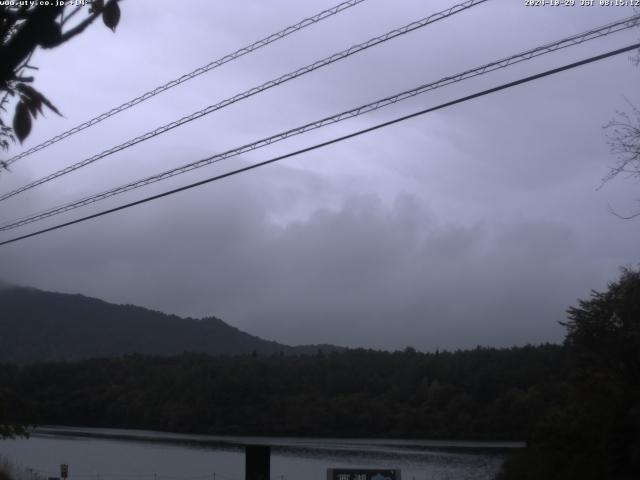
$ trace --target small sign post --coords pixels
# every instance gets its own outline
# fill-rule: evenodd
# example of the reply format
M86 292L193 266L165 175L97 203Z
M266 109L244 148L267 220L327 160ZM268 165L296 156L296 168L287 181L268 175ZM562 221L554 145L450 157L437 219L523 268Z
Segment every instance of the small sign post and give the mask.
M245 480L268 480L271 478L270 471L270 446L266 445L245 445Z
M398 469L393 470L385 469L358 469L336 468L329 468L327 471L327 480L401 480L401 471Z
M68 471L69 469L68 464L61 464L60 467L60 472L61 478L65 479L66 480L68 477Z

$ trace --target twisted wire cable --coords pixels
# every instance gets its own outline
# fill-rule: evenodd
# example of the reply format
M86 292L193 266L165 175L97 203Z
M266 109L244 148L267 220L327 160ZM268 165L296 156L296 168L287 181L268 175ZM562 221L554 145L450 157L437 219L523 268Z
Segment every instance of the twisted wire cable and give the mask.
M349 0L301 21L282 30L237 50L179 77L149 91L112 109L82 123L8 159L5 163L9 165L31 154L41 150L77 133L149 99L161 93L245 55L286 37L296 32L359 4L366 0Z
M383 108L423 93L516 64L549 53L635 27L640 25L640 15L636 15L624 19L513 55L492 62L412 89L306 124L221 153L204 158L115 188L43 211L13 220L0 226L0 231L6 231L103 200L163 180L269 145L300 134Z
M289 158L331 145L393 125L438 110L462 103L549 76L640 48L640 43L635 43L627 46L536 74L503 84L450 101L359 130L345 135L257 163L198 181L193 183L99 212L6 240L0 242L0 246L3 246L100 217L188 190L271 164Z
M269 89L331 64L355 54L385 42L461 12L489 0L467 0L456 5L371 39L360 44L354 45L342 51L274 79L210 106L155 129L135 138L41 178L7 193L0 195L0 202L18 194L86 166L115 153L162 134L175 128L197 119Z

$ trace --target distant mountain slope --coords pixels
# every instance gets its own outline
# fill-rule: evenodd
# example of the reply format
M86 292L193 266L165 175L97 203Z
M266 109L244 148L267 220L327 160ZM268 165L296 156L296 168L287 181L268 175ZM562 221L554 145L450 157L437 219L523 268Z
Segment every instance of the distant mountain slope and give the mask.
M0 362L26 363L37 361L119 356L124 354L137 353L160 355L170 355L185 352L196 352L214 354L245 354L255 352L262 354L282 353L286 354L315 353L319 348L330 349L337 347L325 346L309 346L293 347L262 339L239 330L214 317L199 320L175 316L130 305L114 305L98 299L83 296L48 292L30 288L4 286L0 290Z

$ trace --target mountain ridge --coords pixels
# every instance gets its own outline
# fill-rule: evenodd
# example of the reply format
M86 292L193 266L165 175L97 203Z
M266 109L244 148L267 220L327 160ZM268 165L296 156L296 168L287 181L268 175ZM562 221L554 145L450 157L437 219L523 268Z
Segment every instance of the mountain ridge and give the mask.
M21 287L5 283L0 294L0 362L28 363L42 361L64 361L100 357L111 357L137 353L153 355L172 355L186 352L203 353L215 355L269 354L311 354L321 350L338 350L342 348L331 345L310 345L292 346L254 336L235 327L214 316L198 319L170 314L130 304L113 304L100 299L79 294L60 293L41 290L31 287Z

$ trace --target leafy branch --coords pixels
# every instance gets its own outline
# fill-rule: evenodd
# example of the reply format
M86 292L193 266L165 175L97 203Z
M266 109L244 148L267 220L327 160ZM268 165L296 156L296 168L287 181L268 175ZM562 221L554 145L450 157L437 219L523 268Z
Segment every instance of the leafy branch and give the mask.
M31 131L33 122L45 107L59 115L60 113L50 100L33 86L34 77L22 74L26 70L38 70L28 62L36 48L50 49L60 46L80 34L100 16L107 27L114 31L119 23L121 14L118 0L93 0L87 7L79 6L74 8L64 5L31 5L27 2L23 5L0 5L0 96L0 149L7 150L12 142L18 141L23 142ZM9 107L11 98L16 100L13 107L13 120L10 126L5 117L11 114ZM84 11L86 15L82 18L77 15Z

